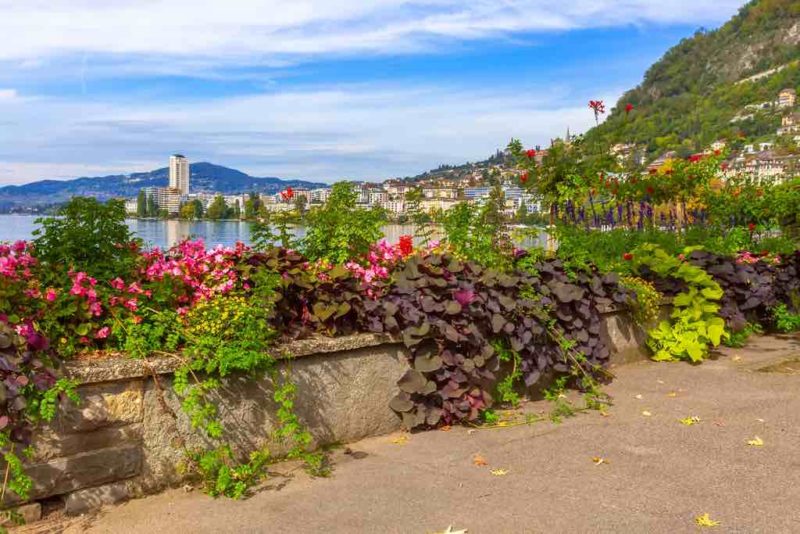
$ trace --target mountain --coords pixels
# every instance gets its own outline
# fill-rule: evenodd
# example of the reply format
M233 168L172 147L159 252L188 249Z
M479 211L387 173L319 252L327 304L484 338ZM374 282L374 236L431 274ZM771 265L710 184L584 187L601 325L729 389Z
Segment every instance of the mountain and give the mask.
M757 0L748 3L728 22L715 31L698 30L692 37L683 40L671 49L647 71L641 84L623 95L604 122L586 133L586 142L612 143L635 143L645 146L650 157L668 150L676 150L683 154L703 149L718 138L734 139L739 138L756 139L774 134L784 111L770 105L784 88L800 89L800 2L796 0ZM630 112L625 112L628 104L634 106Z
M10 186L0 187L0 210L7 209L14 205L50 204L67 200L73 196L92 196L102 199L117 197L135 197L141 187L166 187L168 183L168 167L147 172L99 177L85 177L69 180L44 180L18 186ZM285 180L274 177L254 177L237 170L205 162L190 164L191 182L191 192L218 192L226 194L254 192L274 194L288 187L299 188L328 188L327 184L298 180Z

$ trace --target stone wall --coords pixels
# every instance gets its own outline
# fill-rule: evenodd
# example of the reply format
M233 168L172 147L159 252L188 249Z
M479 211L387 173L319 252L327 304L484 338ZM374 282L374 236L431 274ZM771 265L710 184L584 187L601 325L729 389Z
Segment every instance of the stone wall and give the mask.
M140 361L121 356L67 363L67 374L80 382L81 404L63 409L52 424L38 432L34 441L35 454L26 471L34 478L32 501L62 495L68 513L80 513L104 504L156 491L182 483L181 465L185 449L207 444L191 426L172 390L172 373L179 365L177 357L161 357ZM286 344L284 352L292 357L279 363L280 377L289 377L297 386L296 413L310 431L317 445L346 442L391 432L400 427L400 421L388 404L397 391L396 383L408 367L403 345L384 336L369 333L341 338L317 338ZM216 400L224 427L232 432L226 438L236 450L248 452L266 444L274 456L286 452L285 444L264 442L275 426L276 405L272 400L273 377L266 375L257 379L236 377L225 380ZM605 310L602 334L611 351L613 365L646 358L643 343L646 335L629 317L614 310Z

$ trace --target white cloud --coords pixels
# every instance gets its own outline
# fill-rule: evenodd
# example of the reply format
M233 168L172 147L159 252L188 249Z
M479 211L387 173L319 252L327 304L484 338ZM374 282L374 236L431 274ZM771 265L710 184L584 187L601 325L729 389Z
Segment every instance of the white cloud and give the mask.
M112 2L96 0L0 0L0 35L4 36L0 48L0 59L17 60L28 66L43 57L84 53L110 55L155 56L208 61L252 63L277 60L283 57L332 54L412 52L431 48L453 40L471 40L517 33L647 23L713 23L725 20L742 4L741 0L581 0L566 2L552 2L544 0L381 0L238 0L234 2L198 2L194 0L119 0Z
M271 93L181 104L138 104L126 105L41 99L15 106L0 106L0 112L7 121L0 130L0 162L0 182L19 183L41 178L60 178L95 173L115 173L163 166L170 151L182 151L194 161L209 161L238 168L252 174L331 180L346 178L381 179L390 176L415 174L441 164L483 159L514 136L530 144L546 144L552 136L562 135L567 126L578 132L593 124L593 117L588 107L569 105L542 95L503 90L470 90L442 87L408 87L355 85L323 90ZM48 117L46 121L29 121L32 116Z
M19 93L14 89L6 89L0 88L0 100L12 100L17 98Z

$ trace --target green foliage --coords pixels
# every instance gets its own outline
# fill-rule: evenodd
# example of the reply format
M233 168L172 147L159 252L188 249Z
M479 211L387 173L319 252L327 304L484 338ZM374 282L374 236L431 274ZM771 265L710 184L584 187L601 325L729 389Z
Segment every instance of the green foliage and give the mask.
M743 328L737 331L731 331L728 339L722 341L725 346L739 348L744 346L751 335L763 334L763 328L757 323L747 323Z
M102 279L110 279L116 276L124 276L132 271L138 258L138 241L125 223L126 213L123 203L112 199L104 204L93 198L74 197L70 202L60 209L55 217L38 218L35 222L42 226L34 231L34 240L36 255L39 260L48 264L52 274L65 273L67 269L85 272L91 276Z
M312 208L307 215L307 232L301 247L306 256L312 260L324 259L334 263L343 263L349 260L367 254L370 246L382 236L381 226L385 221L385 213L379 208L366 209L356 206L357 193L351 183L341 182L333 185L328 201L323 206Z
M206 216L208 219L215 220L224 219L233 217L233 209L227 205L222 195L217 195L207 209Z
M621 278L620 284L624 287L632 290L636 297L635 301L631 302L633 309L633 314L634 318L639 325L645 326L650 324L657 320L660 312L660 307L663 296L651 283L638 277L629 276Z
M189 455L189 459L201 477L205 491L213 497L224 496L235 499L245 496L249 488L258 483L265 475L265 469L270 459L269 451L265 448L253 451L246 462L238 462L229 445L221 445L215 449L207 451L200 450L192 451Z
M772 310L776 328L778 331L786 333L792 332L800 330L800 314L791 312L786 304L781 303L776 306Z
M446 242L456 255L496 269L508 269L513 245L507 231L507 226L502 215L504 200L502 191L497 186L493 191L488 201L482 206L477 208L465 202L459 203L442 215L441 221L445 236Z
M494 340L492 345L500 361L506 363L512 363L512 368L510 373L497 383L497 391L499 400L511 404L516 407L520 401L520 397L515 388L518 384L522 382L523 376L521 367L522 363L520 354L509 347L507 343L501 340Z
M288 212L266 212L260 220L256 220L250 223L251 240L253 248L258 251L266 251L276 246L284 248L295 248L300 244L291 231L290 224L296 220L295 216Z
M671 321L663 321L649 333L648 346L654 351L654 359L660 361L669 361L679 359L687 359L693 362L702 361L708 353L709 346L715 346L728 337L724 320L718 316L719 306L718 301L723 297L723 291L717 282L705 271L669 254L654 244L644 244L633 251L632 263L636 271L653 273L661 278L681 280L687 284L687 289L673 298L674 311L671 316ZM691 253L691 249L686 249L685 254Z

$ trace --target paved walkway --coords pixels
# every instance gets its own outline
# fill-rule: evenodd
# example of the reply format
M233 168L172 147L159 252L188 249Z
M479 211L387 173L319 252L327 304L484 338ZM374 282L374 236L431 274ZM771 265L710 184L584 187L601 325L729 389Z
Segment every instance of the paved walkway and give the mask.
M698 366L644 362L617 368L617 379L606 390L616 399L607 416L594 412L573 417L558 425L549 422L472 431L465 428L365 439L333 454L335 469L330 479L311 479L298 470L288 478L275 476L266 487L247 501L214 500L197 491L175 490L103 510L96 516L72 521L67 531L158 533L297 533L314 532L425 533L465 529L471 534L581 532L636 533L665 532L800 532L800 338L761 337L742 350L725 349L725 356ZM701 529L694 518L706 512L719 526ZM545 401L525 404L528 413L550 410ZM686 426L678 420L698 416L700 422ZM757 369L788 361L769 373ZM762 447L747 444L757 436L763 441ZM477 453L488 465L474 465ZM285 472L291 469L285 465L274 470Z

